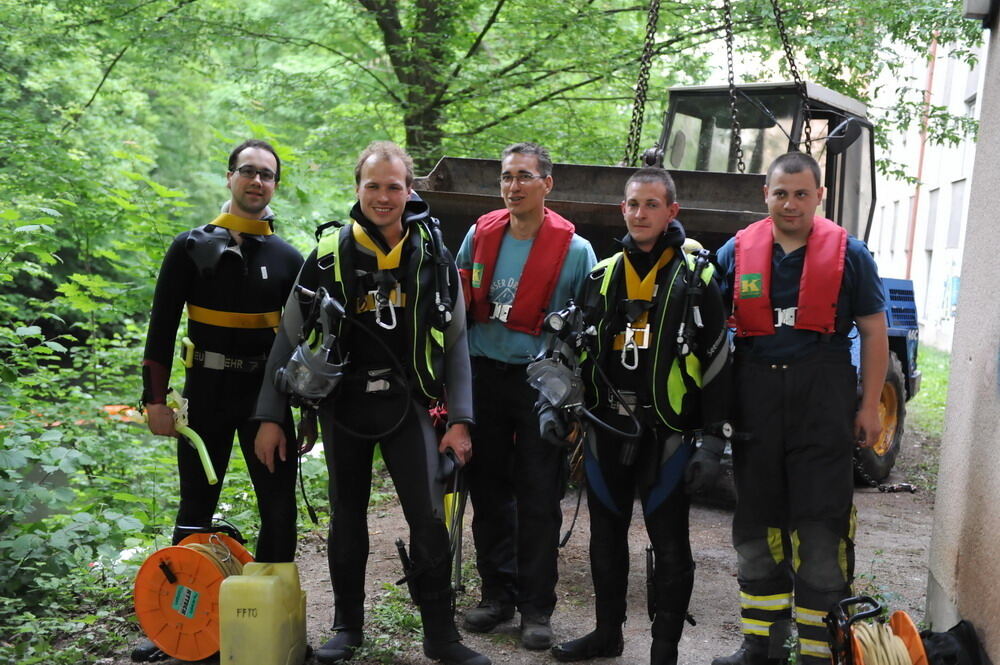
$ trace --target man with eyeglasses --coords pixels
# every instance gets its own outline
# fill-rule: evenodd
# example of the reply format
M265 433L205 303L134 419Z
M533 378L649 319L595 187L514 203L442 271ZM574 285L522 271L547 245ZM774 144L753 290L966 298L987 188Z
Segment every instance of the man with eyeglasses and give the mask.
M152 434L177 437L172 410L166 403L174 345L182 310L187 307L188 329L180 351L186 370L184 395L188 400L189 425L203 438L220 483L210 485L195 449L180 439L177 444L180 502L172 539L174 546L188 535L211 527L236 433L257 495L261 526L254 555L259 562L290 562L294 557L296 545L296 510L294 490L297 456L277 461L273 474L255 457L254 440L259 423L251 418L282 308L303 261L300 252L273 233L273 217L269 203L281 177L280 161L273 147L263 140L247 140L230 153L226 181L232 195L220 214L208 224L181 233L173 240L163 260L154 295L143 362L143 402ZM133 651L132 660L138 662L158 660L166 655L145 638ZM293 439L291 412L286 408L282 428Z
M521 645L532 650L548 649L553 641L550 618L556 602L557 554L561 516L560 502L565 481L565 451L541 439L534 404L538 394L526 385L526 366L545 349L547 335L540 329L545 312L564 307L568 299L575 298L597 258L589 242L575 234L573 224L545 206L545 197L553 189L552 162L546 149L533 142L512 144L503 151L499 184L505 208L485 214L468 231L457 258L471 320L469 337L476 422L473 432L475 454L467 470L474 516L472 525L483 594L479 606L465 613L464 628L474 632L487 632L513 617L515 606L521 613Z

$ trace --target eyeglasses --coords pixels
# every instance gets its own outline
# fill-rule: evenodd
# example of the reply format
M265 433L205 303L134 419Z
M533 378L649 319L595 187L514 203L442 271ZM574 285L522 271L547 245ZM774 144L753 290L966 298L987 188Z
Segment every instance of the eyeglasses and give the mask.
M516 174L518 175L506 174L501 175L499 179L501 186L510 186L516 180L519 185L525 186L537 179L542 179L546 176L530 174L523 174Z
M261 182L271 182L276 180L276 173L268 169L259 169L255 167L247 165L239 167L233 171L237 173L242 177L251 180L258 176L260 177Z

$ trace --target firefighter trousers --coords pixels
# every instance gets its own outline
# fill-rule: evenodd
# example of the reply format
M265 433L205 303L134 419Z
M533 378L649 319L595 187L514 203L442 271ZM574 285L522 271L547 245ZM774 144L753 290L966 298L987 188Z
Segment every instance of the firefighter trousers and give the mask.
M738 499L733 525L733 539L738 557L742 629L745 636L768 637L783 629L787 634L793 609L803 664L830 660L830 651L823 617L836 602L849 595L854 571L853 444L852 430L857 398L857 375L847 356L823 351L795 363L769 363L737 359L735 374L737 394L737 440L733 446L734 470Z

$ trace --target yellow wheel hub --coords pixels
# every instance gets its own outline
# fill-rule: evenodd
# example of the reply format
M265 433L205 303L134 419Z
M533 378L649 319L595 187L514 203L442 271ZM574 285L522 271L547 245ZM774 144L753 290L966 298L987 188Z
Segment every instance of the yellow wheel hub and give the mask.
M872 449L877 455L882 456L888 453L895 438L895 434L898 426L898 403L899 397L894 387L887 382L882 388L879 405L879 415L882 428L879 438Z

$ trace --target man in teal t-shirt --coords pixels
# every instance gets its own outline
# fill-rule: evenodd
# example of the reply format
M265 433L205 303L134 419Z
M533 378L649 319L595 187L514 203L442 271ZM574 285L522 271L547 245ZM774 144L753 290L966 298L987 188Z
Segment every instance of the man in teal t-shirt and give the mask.
M465 629L485 633L512 617L515 606L521 613L521 642L527 649L542 650L553 645L550 617L556 602L557 554L561 515L560 503L564 482L564 452L541 438L534 406L538 394L526 384L526 366L546 349L547 335L540 330L544 313L564 307L569 299L576 297L597 259L589 242L575 234L573 225L545 206L545 198L552 188L552 163L547 151L535 143L518 143L505 148L501 162L500 189L506 208L486 214L468 231L457 257L470 317L469 342L472 359L474 400L473 458L467 468L474 516L472 525L482 586L482 602L465 614Z

